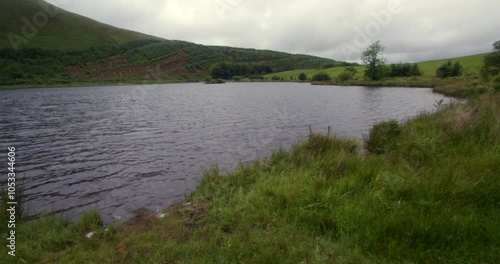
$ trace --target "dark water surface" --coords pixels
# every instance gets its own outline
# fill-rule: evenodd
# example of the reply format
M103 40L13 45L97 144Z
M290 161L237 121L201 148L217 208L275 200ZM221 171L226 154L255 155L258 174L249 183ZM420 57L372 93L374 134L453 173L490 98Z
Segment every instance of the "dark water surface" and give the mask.
M6 90L0 91L0 142L5 166L1 184L5 186L7 167L7 147L16 147L17 178L24 178L26 201L31 214L57 211L70 218L75 218L85 209L96 208L103 212L105 223L123 219L144 208L158 211L182 199L195 189L204 169L217 165L224 170L231 170L239 163L265 157L278 147L288 147L307 138L310 125L317 131L326 131L329 125L334 133L349 137L362 138L375 123L389 119L404 120L425 111L434 111L436 101L446 98L427 89L407 88L382 88L315 86L307 84L281 83L234 83L222 85L184 84Z

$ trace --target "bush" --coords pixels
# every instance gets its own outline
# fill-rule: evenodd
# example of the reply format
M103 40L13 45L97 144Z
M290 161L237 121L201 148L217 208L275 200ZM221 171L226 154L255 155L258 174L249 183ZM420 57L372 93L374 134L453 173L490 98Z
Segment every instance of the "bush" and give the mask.
M276 75L275 75L273 76L272 77L273 82L274 81L278 81L282 79L278 76Z
M439 67L436 72L436 76L443 79L445 78L452 77L457 77L463 74L463 69L462 65L458 62L454 63L453 65L451 61L448 61L448 62Z
M351 80L354 76L355 73L351 71L344 71L338 75L337 78L340 82L345 82Z
M331 78L328 74L324 72L321 72L316 74L312 77L312 81L330 81L331 79Z
M420 76L423 74L422 73L417 63L411 65L408 63L400 63L398 64L392 64L391 66L390 73L390 77L405 77Z
M204 78L204 82L208 84L211 83L212 83L213 80L211 76L207 76Z
M366 143L366 147L369 152L377 154L381 154L386 153L395 148L395 139L401 134L402 130L400 124L396 121L393 120L391 121L384 122L374 125L370 132L369 140Z
M305 73L300 73L298 77L299 80L302 81L306 81L308 77L307 76Z
M237 82L240 81L241 81L241 77L239 76L234 76L233 75L232 80Z

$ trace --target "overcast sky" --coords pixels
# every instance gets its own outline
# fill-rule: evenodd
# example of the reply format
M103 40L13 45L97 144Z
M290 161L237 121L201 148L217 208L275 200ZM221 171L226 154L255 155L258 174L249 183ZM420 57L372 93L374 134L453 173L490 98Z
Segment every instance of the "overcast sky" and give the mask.
M49 0L47 1L69 11L118 27L133 30L168 39L182 40L209 45L219 45L272 50L314 55L339 60L358 61L361 53L372 42L380 40L386 48L384 55L390 62L419 61L474 54L491 51L493 42L500 39L500 0L494 0L305 0L107 0Z

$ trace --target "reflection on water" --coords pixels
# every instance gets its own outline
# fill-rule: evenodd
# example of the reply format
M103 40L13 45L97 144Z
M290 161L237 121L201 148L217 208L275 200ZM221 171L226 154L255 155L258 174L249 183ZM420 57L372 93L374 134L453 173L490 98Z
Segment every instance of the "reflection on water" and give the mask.
M375 122L392 119L403 120L424 111L434 111L433 103L445 97L432 93L430 89L315 86L304 84L276 83L239 83L220 85L191 84L34 89L0 91L0 146L5 156L10 145L16 147L18 175L24 177L28 205L32 214L56 211L74 219L84 209L96 208L102 211L106 222L128 217L139 209L159 210L182 199L195 188L203 170L217 164L224 170L233 169L238 163L269 155L276 147L287 147L308 137L308 126L325 131L330 125L333 132L343 136L361 138Z

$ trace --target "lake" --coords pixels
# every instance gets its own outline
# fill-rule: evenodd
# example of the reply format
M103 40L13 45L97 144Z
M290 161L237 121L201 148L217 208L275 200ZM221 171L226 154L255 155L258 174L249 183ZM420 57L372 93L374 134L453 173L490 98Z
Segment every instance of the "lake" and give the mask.
M336 135L361 139L368 134L373 124L386 120L403 121L420 113L434 111L436 101L450 99L423 88L384 88L317 86L295 83L229 83L221 85L182 84L0 90L0 145L5 166L0 183L6 187L7 147L16 147L16 169L18 181L24 181L25 201L31 215L47 212L58 212L73 220L83 211L94 207L100 210L106 223L123 220L142 209L161 211L172 204L178 202L195 189L204 169L217 165L223 170L230 171L240 163L264 158L279 147L289 148L293 144L307 139L310 127L317 132L326 132L329 126Z

